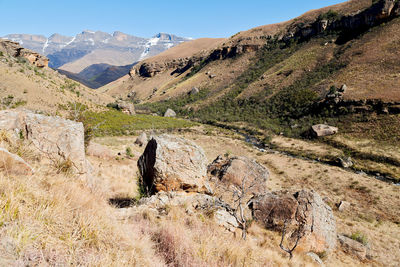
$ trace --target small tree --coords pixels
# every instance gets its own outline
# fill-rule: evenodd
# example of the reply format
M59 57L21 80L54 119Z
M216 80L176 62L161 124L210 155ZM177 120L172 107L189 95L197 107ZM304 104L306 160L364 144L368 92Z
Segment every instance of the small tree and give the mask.
M240 184L234 184L228 185L220 183L217 185L224 191L230 193L233 199L233 206L225 203L220 204L234 217L240 226L242 230L242 238L246 240L247 233L247 229L251 218L246 215L245 210L252 202L252 197L258 195L257 188L259 187L263 187L263 185L266 181L260 177L252 177L252 180L247 174L242 179Z
M301 222L296 230L292 233L292 237L294 237L295 241L295 242L292 247L293 248L285 248L283 243L286 235L288 222L289 221L285 220L284 225L282 231L281 241L279 246L280 246L281 249L289 254L289 259L292 259L293 255L293 252L296 248L301 238L302 238L304 234L303 227L304 229L304 224L305 223Z

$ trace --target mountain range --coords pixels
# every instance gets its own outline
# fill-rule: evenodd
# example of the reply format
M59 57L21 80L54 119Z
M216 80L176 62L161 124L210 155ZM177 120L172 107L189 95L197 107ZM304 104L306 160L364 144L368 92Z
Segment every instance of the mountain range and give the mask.
M106 64L109 66L123 66L130 65L144 59L158 54L180 43L190 40L190 38L185 38L165 33L160 33L150 38L143 38L130 35L117 31L111 34L105 32L85 30L73 37L69 36L64 36L56 33L47 38L42 35L20 34L9 34L2 38L17 42L24 47L46 56L50 59L49 64L51 68L60 70L69 77L77 80L94 88L104 85L104 83L91 83L102 73L96 73L92 76L87 76L87 71L82 73L83 70L95 64ZM107 76L118 78L128 73L125 68L112 68L113 74ZM104 68L102 72L107 71ZM117 70L118 74L114 76ZM97 65L94 69L98 69ZM108 79L103 80L108 82Z

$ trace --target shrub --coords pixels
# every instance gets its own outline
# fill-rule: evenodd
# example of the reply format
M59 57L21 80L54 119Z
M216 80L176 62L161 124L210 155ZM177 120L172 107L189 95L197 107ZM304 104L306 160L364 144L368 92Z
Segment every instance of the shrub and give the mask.
M367 238L363 233L359 232L356 232L352 234L349 238L350 238L364 245L367 245L368 244L368 240Z

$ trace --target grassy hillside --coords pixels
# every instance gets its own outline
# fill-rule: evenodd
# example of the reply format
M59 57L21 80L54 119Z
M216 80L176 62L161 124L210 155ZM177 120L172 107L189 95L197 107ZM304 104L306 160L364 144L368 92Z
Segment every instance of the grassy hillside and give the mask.
M51 114L55 114L62 111L61 105L71 102L79 102L84 104L93 109L97 109L114 100L110 97L96 92L56 72L49 68L39 68L31 64L26 60L22 58L15 58L3 52L0 55L0 93L1 109L22 107L39 111Z

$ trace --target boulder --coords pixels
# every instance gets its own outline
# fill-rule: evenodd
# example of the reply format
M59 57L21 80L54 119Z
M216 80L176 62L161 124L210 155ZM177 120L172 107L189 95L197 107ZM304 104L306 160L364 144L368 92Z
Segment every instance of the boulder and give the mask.
M7 174L25 175L29 175L33 174L33 170L31 166L20 157L17 155L10 153L7 149L3 148L0 147L0 170L2 170Z
M173 109L168 108L164 115L164 117L176 117L176 115L175 111L171 110Z
M193 87L188 93L190 95L195 95L199 93L200 92L198 88L197 87Z
M316 263L321 266L325 266L323 262L318 255L312 252L308 252L307 254L306 252L306 256L307 256L311 259Z
M339 201L341 202L337 204L338 211L342 212L345 211L349 210L350 208L350 203L345 201Z
M317 253L327 251L332 251L336 246L336 222L331 208L326 204L322 200L318 193L308 190L304 190L291 194L281 191L279 192L269 193L259 197L254 198L250 206L253 214L253 219L263 224L266 228L281 231L285 223L289 226L295 227L302 237L296 250L307 251L313 251ZM294 239L296 232L294 232L290 238Z
M353 166L354 164L351 158L352 157L340 157L339 160L339 164L344 168L349 168Z
M0 130L4 130L23 135L25 139L29 140L36 149L43 155L53 161L64 161L69 160L72 164L73 171L80 174L87 173L88 167L85 155L84 138L84 128L82 123L64 119L59 117L54 117L36 114L26 110L5 110L0 112Z
M162 191L177 191L175 190L205 192L205 181L207 170L207 161L203 149L198 146L193 142L182 138L169 135L160 135L162 136L153 137L148 143L143 154L139 157L138 166L141 177L141 182L148 192L151 193Z
M147 134L144 132L142 132L135 141L135 145L136 144L140 146L144 146L143 145L147 144L148 138L147 139Z
M266 187L266 183L269 177L269 171L262 165L258 163L254 160L246 157L239 157L235 156L231 157L226 157L218 156L208 167L208 171L211 175L216 177L223 183L227 185L233 185L237 187L243 186L250 187L249 192L254 195L265 194L267 189Z
M363 244L343 235L338 235L338 239L341 246L341 247L345 253L351 254L355 256L359 259L361 260L365 260L367 256L368 248L364 245Z
M324 124L319 124L317 125L313 125L311 128L311 132L312 136L317 137L322 137L336 134L338 132L338 128Z
M124 113L129 115L133 115L136 114L134 105L131 103L126 102L122 101L118 101L120 102L117 102L117 109L122 111Z

